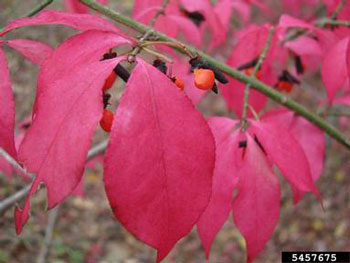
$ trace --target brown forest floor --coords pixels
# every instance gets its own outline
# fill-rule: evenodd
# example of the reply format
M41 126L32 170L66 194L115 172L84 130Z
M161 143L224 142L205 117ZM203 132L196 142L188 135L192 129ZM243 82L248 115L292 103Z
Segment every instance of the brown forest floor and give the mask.
M317 185L323 197L325 212L315 198L309 194L295 207L292 202L292 194L286 183L282 181L282 192L280 220L274 234L255 263L280 262L280 251L296 250L301 251L324 250L350 250L350 155L343 147L328 138L324 173ZM153 262L155 251L138 241L119 225L113 216L105 195L102 180L103 169L101 165L94 170L85 170L85 198L70 197L61 205L49 255L47 262L57 263L62 262L77 263L81 262L92 263L96 262L123 263ZM15 234L13 207L0 216L0 263L17 262L30 263L35 262L43 243L48 214L46 210L45 190L41 189L32 200L31 216L20 237ZM29 115L34 100L36 79L38 67L22 59L18 54L6 48L6 52L8 56L16 102L16 121L19 122ZM244 262L245 256L244 241L230 219L217 237L211 252L211 262L219 263ZM164 262L188 263L205 262L204 252L201 246L195 229L191 234L179 242ZM73 32L61 27L51 26L49 27L33 27L15 32L13 36L41 39L54 46ZM38 1L0 0L0 27L11 19L25 14ZM0 174L0 200L16 192L27 183L15 174L11 181ZM226 115L222 100L210 94L199 106L208 115ZM292 96L311 108L313 107L311 94L304 86ZM132 1L114 1L114 5L118 2L118 9L130 14ZM99 131L96 139L107 136ZM350 124L344 128L349 135ZM60 1L53 6L60 8ZM312 94L320 92L317 88Z

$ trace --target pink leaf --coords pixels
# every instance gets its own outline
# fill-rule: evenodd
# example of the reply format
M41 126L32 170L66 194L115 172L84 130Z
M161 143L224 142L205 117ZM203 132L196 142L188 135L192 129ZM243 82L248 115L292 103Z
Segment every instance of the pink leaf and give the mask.
M49 83L59 75L72 74L72 67L80 67L87 63L95 61L99 61L108 50L119 45L130 44L129 41L111 32L106 32L90 30L72 36L60 45L55 51L49 61L41 69L41 73L38 77L37 95L42 93L46 86L41 83ZM37 102L35 102L34 111L35 112ZM70 60L66 59L70 57Z
M4 35L13 30L19 28L28 26L57 24L64 25L71 27L75 29L84 31L87 30L93 30L110 31L116 33L120 35L125 36L125 34L111 23L104 19L94 15L84 14L75 14L69 13L53 10L44 10L37 15L32 17L19 18L12 21L0 32L0 36Z
M255 27L252 29L248 29L243 32L234 48L232 53L226 64L236 68L257 58L261 53L265 45L268 35L268 26L262 26L260 27ZM229 83L224 85L219 84L219 86L229 110L233 110L239 118L242 113L244 92L245 84L238 81L232 78L229 78ZM274 47L276 40L275 36L266 58L262 64L260 73L262 81L268 84L274 84L277 78L275 73L272 68L272 56L274 52ZM249 103L258 113L265 105L266 103L266 96L254 90L250 90ZM249 116L251 116L249 111Z
M328 96L329 100L332 101L337 91L341 89L345 84L348 77L348 72L346 59L346 54L350 41L350 36L340 41L335 45L333 47L325 56L322 63L322 68L321 73L322 77Z
M280 108L273 111L270 111L263 116L263 120L269 123L272 123L281 127L288 130L290 133L301 146L305 154L309 164L312 179L315 181L321 176L323 170L325 149L325 140L323 131L318 128L303 118L294 114L294 113L288 110ZM294 200L296 204L303 195L303 191L299 191L297 187L293 187L294 196Z
M238 179L236 174L237 170L234 161L236 153L234 149L238 148L238 133L234 131L234 127L237 122L227 118L220 118L218 117L209 119L209 124L215 137L216 147L216 162L214 171L212 195L208 206L202 215L197 225L199 235L205 251L207 259L209 259L209 254L212 242L226 220L232 208L233 191Z
M211 193L212 179L215 157L215 147L213 137L206 122L187 97L163 74L152 66L139 59L137 64L127 84L126 90L118 106L105 159L105 174L104 178L107 195L111 206L116 217L129 231L142 241L158 250L157 262L161 261L169 252L178 240L188 234L208 204Z
M199 31L195 24L191 21L190 20L180 16L176 15L169 15L167 16L173 25L177 25L182 32L183 32L185 37L192 43L197 47L201 47L201 36Z
M255 141L247 134L247 145L245 153L241 158L241 167L238 173L239 178L238 189L238 193L233 202L233 206L234 222L246 240L248 259L247 257L247 262L252 262L254 259L264 247L272 234L278 221L280 206L280 190L278 178L273 172L264 154Z
M296 186L299 190L304 192L311 191L319 198L319 193L312 179L309 165L305 154L299 143L291 136L289 132L282 127L262 120L261 122L251 121L250 132L255 135L267 154L267 157L278 167L282 174L292 185Z
M6 57L3 51L0 42L0 105L0 147L4 150L15 159L17 158L17 153L16 153L14 137L15 113L15 107L13 94L12 92L9 69L8 69Z
M52 55L43 64L39 76L37 95L33 123L29 129L19 149L19 159L29 171L36 174L36 178L26 199L23 211L16 209L16 221L17 233L20 233L28 218L30 197L34 194L39 184L43 182L47 186L48 202L48 207L52 208L69 195L74 189L81 179L85 164L84 163L93 133L102 115L102 88L105 80L112 70L122 58L113 59L100 62L97 57L101 58L106 49L106 42L110 48L126 41L116 36L113 42L108 32L89 31L71 38L54 51ZM97 47L73 40L82 39L87 35L94 36ZM97 53L92 56L95 60L83 57L89 55L92 49ZM79 55L83 56L80 59L74 60Z
M53 48L45 44L35 41L27 39L15 39L11 40L8 40L7 43L10 47L16 50L33 63L40 64L53 52Z

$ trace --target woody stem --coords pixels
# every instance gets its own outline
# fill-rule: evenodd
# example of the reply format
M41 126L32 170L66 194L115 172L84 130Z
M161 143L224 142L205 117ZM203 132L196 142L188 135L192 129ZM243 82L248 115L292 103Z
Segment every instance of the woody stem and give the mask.
M249 94L251 86L251 82L255 79L256 75L260 69L263 62L266 57L268 51L272 41L273 34L275 30L274 27L270 27L268 36L264 47L255 66L254 67L252 74L250 76L250 80L247 84L244 91L244 100L242 118L241 123L241 127L243 131L245 131L247 127L247 117Z
M252 88L253 88L264 94L278 103L281 104L290 109L311 122L347 148L350 149L350 141L340 131L317 115L313 113L303 106L290 98L287 97L271 87L255 79L251 80L249 76L235 69L220 61L189 45L186 45L179 41L153 29L153 34L161 41L179 43L185 47L190 53L195 54L197 53L203 59L212 66L232 77L246 84L250 83ZM115 21L120 23L141 33L145 33L151 28L146 26L105 6L102 5L93 0L81 0L81 2L98 12L110 18ZM172 48L182 53L184 53L183 49L175 47Z

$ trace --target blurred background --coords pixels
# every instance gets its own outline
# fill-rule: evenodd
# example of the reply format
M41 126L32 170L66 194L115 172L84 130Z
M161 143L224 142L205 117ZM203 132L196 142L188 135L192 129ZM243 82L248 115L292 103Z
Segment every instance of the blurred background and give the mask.
M316 183L323 198L324 210L314 196L307 194L299 204L294 207L291 190L281 177L282 191L280 220L274 234L261 254L255 261L256 263L271 262L280 262L280 251L311 251L315 250L332 251L350 250L350 152L337 143L326 138L327 142L326 146L325 167L322 177ZM103 172L101 158L97 158L86 168L83 192L75 196L69 197L59 208L52 238L52 243L46 261L54 263L67 262L77 263L84 262L88 263L107 262L125 263L154 262L156 255L155 251L137 240L124 229L113 216L106 197L102 180ZM21 235L16 236L14 224L14 206L0 215L0 263L17 262L29 263L36 262L42 250L50 211L46 211L46 193L44 187L32 198L31 216ZM16 123L18 124L30 116L35 96L36 77L39 68L26 60L12 50L5 47L10 69L16 105ZM245 244L243 238L234 226L231 217L218 235L211 250L211 262L222 263L245 262ZM205 262L205 256L195 229L191 234L180 241L171 252L164 262L188 263ZM11 33L11 37L27 38L41 40L55 47L75 31L59 26L42 26L21 29ZM0 0L0 28L12 19L23 16L41 1ZM319 87L319 79L313 77L292 93L293 97L308 107L315 110L313 95L323 92ZM209 94L203 99L198 107L207 116L221 115L226 116L234 116L227 112L222 97ZM0 201L21 189L30 183L14 173L10 179L0 172ZM126 15L131 15L133 1L110 0L109 6ZM125 85L119 79L113 92L113 100L116 105ZM229 48L212 51L217 58L224 59L230 52ZM334 117L328 119L349 135L350 124L340 125ZM108 136L99 127L93 143L99 142ZM63 9L62 1L55 1L49 8ZM239 29L240 23L233 18L232 24ZM264 18L257 16L256 21L264 21ZM317 86L310 92L309 85ZM322 5L318 11L322 14ZM259 14L256 9L252 14ZM275 104L269 101L270 106Z

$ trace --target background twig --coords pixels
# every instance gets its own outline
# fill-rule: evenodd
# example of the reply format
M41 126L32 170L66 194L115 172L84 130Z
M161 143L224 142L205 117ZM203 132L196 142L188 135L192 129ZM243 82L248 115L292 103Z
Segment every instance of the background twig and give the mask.
M55 225L56 220L58 216L60 206L57 206L49 212L48 223L46 228L44 241L41 249L38 256L37 263L45 263L50 249L51 243L53 237L53 233Z
M271 43L275 28L274 27L270 27L267 39L264 47L262 51L250 77L251 80L246 86L244 92L244 100L242 116L241 127L244 132L247 126L247 122L246 118L247 118L248 105L249 93L251 85L251 81L256 78L255 77L259 70L264 60L265 59Z
M21 200L26 196L29 191L31 187L31 184L26 186L25 187L9 197L8 197L0 202L0 214L2 213L12 206L12 205ZM108 141L107 140L100 143L91 149L88 153L88 155L86 161L88 161L97 155L102 154L104 151L107 145ZM24 174L29 175L26 170L21 167L15 160L16 166L20 166ZM8 155L6 152L5 153Z

